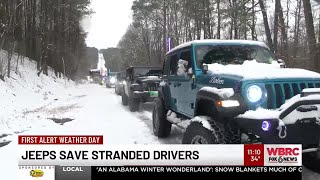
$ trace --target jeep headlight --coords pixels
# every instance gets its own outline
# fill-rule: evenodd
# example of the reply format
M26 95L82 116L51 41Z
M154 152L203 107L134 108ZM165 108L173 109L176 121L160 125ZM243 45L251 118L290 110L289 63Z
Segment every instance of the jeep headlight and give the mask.
M111 77L110 80L110 81L113 85L116 81L116 78L115 77Z
M255 103L259 101L260 100L261 100L263 94L262 90L259 86L255 85L251 85L247 90L247 97L250 102Z

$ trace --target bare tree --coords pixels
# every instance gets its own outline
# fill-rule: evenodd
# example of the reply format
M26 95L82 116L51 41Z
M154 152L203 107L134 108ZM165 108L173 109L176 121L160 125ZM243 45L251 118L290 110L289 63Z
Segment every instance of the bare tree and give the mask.
M268 18L265 6L263 0L259 0L260 7L263 15L263 20L265 28L266 35L267 39L268 45L270 48L270 49L274 50L273 44L272 42L271 33L268 21Z
M319 65L317 53L317 48L315 34L313 19L312 11L311 6L310 0L303 0L304 14L305 15L306 27L308 42L310 52L310 56L311 60L312 61L314 66L314 70L319 71Z

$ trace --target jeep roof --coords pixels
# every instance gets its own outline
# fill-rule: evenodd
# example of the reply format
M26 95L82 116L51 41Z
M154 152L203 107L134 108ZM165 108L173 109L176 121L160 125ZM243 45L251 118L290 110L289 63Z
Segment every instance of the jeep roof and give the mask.
M131 66L127 69L134 68L142 68L155 69L162 69L162 67L158 66Z
M247 40L222 40L210 39L206 39L204 40L196 40L184 43L174 48L168 52L167 53L166 55L170 54L175 51L192 45L197 44L197 45L214 44L232 45L252 45L261 46L269 49L269 47L264 43L259 41Z

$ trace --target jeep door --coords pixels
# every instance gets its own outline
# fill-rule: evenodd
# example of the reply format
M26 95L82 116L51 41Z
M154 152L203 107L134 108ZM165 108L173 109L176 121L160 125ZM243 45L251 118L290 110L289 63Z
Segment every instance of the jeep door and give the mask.
M178 58L178 54L172 54L167 58L169 58L170 66L170 70L167 77L168 77L168 81L167 83L169 88L170 94L170 109L177 112L178 111L178 107L177 105L179 96L179 92L177 88L177 83L179 83L179 79L177 76L177 70Z
M187 116L192 117L194 113L194 106L195 101L196 91L194 84L193 73L192 52L191 47L184 49L179 53L178 69L177 78L178 80L176 84L176 91L179 92L178 95L177 108L178 106L178 112Z

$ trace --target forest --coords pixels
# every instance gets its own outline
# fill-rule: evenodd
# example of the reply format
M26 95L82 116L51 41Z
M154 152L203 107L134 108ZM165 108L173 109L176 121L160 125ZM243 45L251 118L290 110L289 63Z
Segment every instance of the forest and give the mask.
M48 73L48 67L53 69L56 75L60 77L65 74L69 78L74 78L78 73L79 69L86 69L82 66L88 66L85 57L87 49L85 41L86 37L86 33L82 30L80 22L83 17L93 12L88 8L91 0L0 0L0 49L6 50L7 54L6 58L0 56L0 77L3 81L5 76L10 77L13 68L18 66L19 62L22 63L25 57L29 58L37 62L37 71L38 75ZM20 57L16 60L11 59L13 53L17 53Z
M107 67L114 71L121 71L132 65L161 65L165 54L169 49L184 42L200 39L245 39L262 41L266 43L279 59L283 59L289 67L296 67L308 69L320 72L320 0L184 0L134 0L132 7L132 22L116 47L100 50L104 55ZM81 27L81 19L93 12L89 8L90 0L0 0L0 49L6 50L7 58L0 57L0 79L4 80L5 76L10 77L10 73L15 70L18 64L23 62L25 57L35 60L37 64L37 74L47 74L48 68L52 68L58 77L65 75L69 78L73 79L79 75L83 76L88 68L93 67L92 60L98 57L94 55L98 50L94 48L88 48L85 41L87 35ZM17 53L21 58L15 60L11 58L13 53Z
M117 48L120 53L120 57L113 57L113 59L107 59L107 65L116 70L120 70L132 65L161 65L165 54L169 48L169 41L172 48L184 42L199 39L235 39L256 40L265 42L279 59L283 59L286 63L288 67L296 67L308 69L320 72L319 44L320 40L320 9L319 0L207 0L199 0L195 1L187 0L135 0L132 7L133 21L120 41Z

